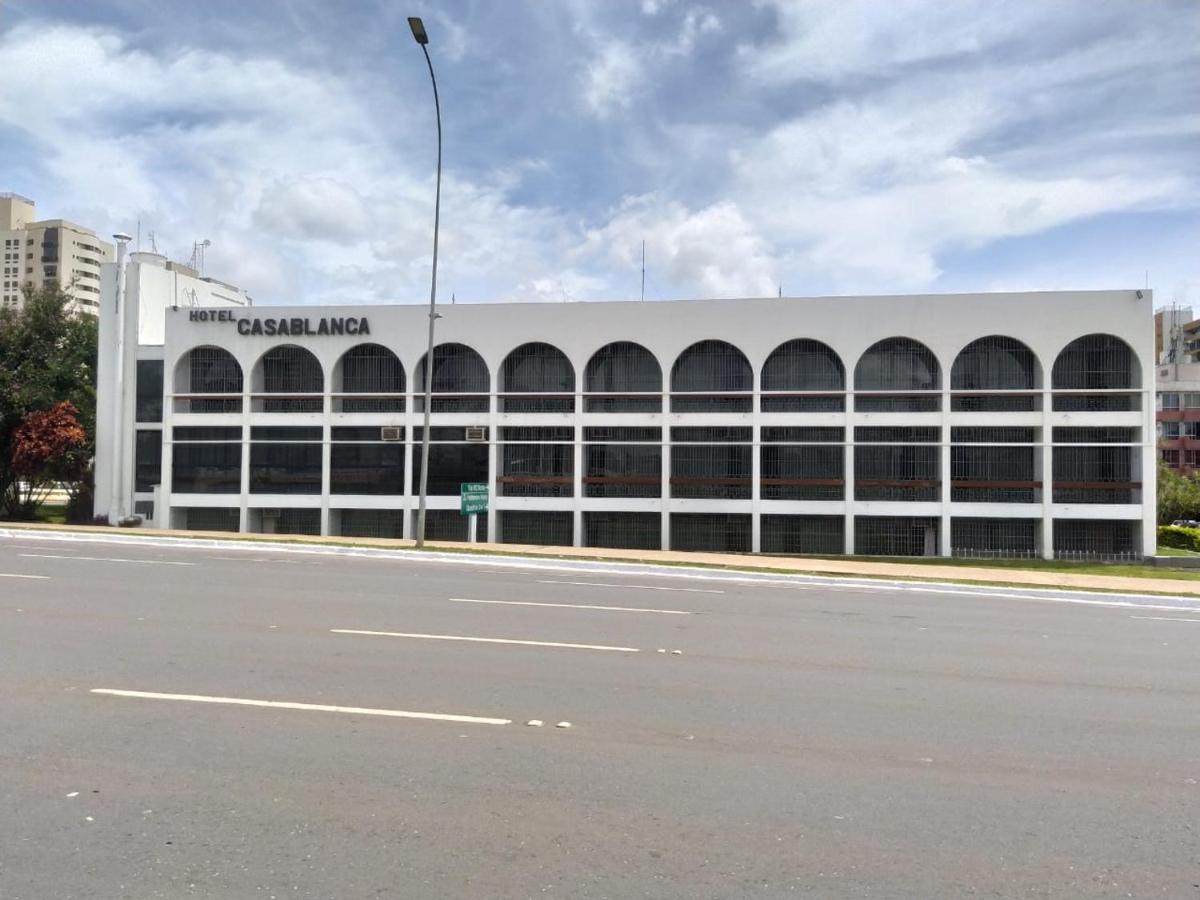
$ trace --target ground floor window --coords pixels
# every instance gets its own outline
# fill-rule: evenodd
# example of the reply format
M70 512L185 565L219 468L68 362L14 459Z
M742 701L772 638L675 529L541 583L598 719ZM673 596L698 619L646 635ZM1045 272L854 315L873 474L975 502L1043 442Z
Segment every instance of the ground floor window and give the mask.
M469 529L470 517L463 515L456 509L427 509L426 514L426 525L425 536L428 541L469 541ZM477 521L476 541L485 542L488 538L487 514L475 515ZM413 533L415 537L417 524L417 512L412 513Z
M383 509L338 509L330 511L331 522L330 533L345 536L379 538L401 538L403 534L403 511Z
M761 517L761 553L828 555L839 555L844 553L844 518L840 516L816 516L765 514Z
M499 540L503 543L525 544L555 546L571 546L573 542L573 514L568 511L558 511L506 510L498 512L499 522Z
M954 517L951 523L951 538L952 554L959 557L982 558L1035 558L1038 554L1038 540L1040 521L1035 519L964 517Z
M192 507L188 508L177 509L175 513L182 513L183 527L188 530L232 532L240 531L240 512L238 508L230 507Z
M258 533L278 534L320 535L321 531L321 510L314 508L257 508L249 510L249 531Z
M935 556L938 552L939 519L931 517L861 516L855 518L855 553L859 555L904 556Z
M138 430L136 434L135 457L135 492L148 492L161 482L162 431L158 430Z
M654 512L596 511L598 512L583 512L584 545L589 547L661 550L661 514Z
M1055 559L1109 559L1120 558L1133 559L1141 557L1139 545L1141 522L1128 520L1057 520L1053 521L1053 542Z
M688 551L735 552L751 552L751 514L671 513L670 518L670 549Z

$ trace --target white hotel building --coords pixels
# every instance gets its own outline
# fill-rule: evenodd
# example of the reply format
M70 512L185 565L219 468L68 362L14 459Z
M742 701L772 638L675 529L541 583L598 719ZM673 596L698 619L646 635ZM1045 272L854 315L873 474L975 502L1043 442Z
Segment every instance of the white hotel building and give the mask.
M1150 292L1120 291L543 304L442 305L434 360L428 538L464 540L468 526L458 511L461 482L488 482L492 500L478 538L509 543L782 553L1130 558L1155 550L1154 359ZM137 342L138 374L117 404L111 379L100 377L100 406L123 424L98 443L97 473L116 469L120 490L98 484L96 514L117 516L110 496L126 497L154 527L411 538L415 529L427 320L426 306L254 307L226 303L223 309L165 308L162 338ZM137 452L113 456L113 434L124 433Z

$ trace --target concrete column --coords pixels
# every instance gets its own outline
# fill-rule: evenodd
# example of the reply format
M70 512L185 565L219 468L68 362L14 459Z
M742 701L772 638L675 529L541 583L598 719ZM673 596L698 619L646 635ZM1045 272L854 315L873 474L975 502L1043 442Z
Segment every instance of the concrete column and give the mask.
M940 434L940 490L941 510L939 532L939 555L943 557L952 557L951 481L952 469L951 439L952 433L950 422L951 397L949 387L944 387L942 395L942 408Z
M844 467L844 500L845 504L844 525L844 551L847 556L855 554L854 503L855 481L854 458L854 437L853 420L854 398L848 386L845 402L846 408L845 424Z
M330 526L331 459L332 444L331 439L331 427L329 419L329 404L330 398L326 394L324 420L321 427L321 460L321 488L320 531L321 535L331 535Z
M1042 520L1041 557L1048 560L1054 559L1053 514L1052 506L1053 492L1052 404L1052 393L1048 387L1043 387L1042 402L1043 407L1040 450L1042 493ZM1044 376L1049 379L1049 371Z
M573 544L577 547L584 546L582 507L584 494L583 475L585 468L583 437L583 428L581 420L583 410L582 377L576 379L576 385L574 401L573 433Z
M661 419L662 442L661 447L661 498L660 502L661 516L661 546L663 550L670 549L670 515L668 510L670 497L671 450L670 437L670 431L665 414ZM668 398L664 395L664 411L667 407Z
M244 379L243 410L243 419L241 445L242 446L240 479L241 487L240 491L239 530L243 532L249 532L249 474L251 445L250 440L250 427L247 413L250 408L250 394L249 379Z
M752 441L751 445L752 459L752 542L751 549L753 553L761 553L761 547L761 426L758 422L758 416L755 412L752 428ZM757 409L757 395L755 401Z
M414 494L412 489L415 455L414 450L415 426L418 419L414 413L416 395L410 391L405 398L403 463L404 469L402 505L402 525L401 536L405 539L412 539L414 535L414 524L412 520Z

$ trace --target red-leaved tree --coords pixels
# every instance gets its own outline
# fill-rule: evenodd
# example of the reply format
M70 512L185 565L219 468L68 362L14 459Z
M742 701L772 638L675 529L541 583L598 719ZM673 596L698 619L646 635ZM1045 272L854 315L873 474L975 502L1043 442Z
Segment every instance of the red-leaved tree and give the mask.
M34 411L24 416L13 435L11 463L12 469L21 482L18 488L18 512L30 518L56 484L75 485L81 481L88 465L87 438L73 404L63 400L48 410Z

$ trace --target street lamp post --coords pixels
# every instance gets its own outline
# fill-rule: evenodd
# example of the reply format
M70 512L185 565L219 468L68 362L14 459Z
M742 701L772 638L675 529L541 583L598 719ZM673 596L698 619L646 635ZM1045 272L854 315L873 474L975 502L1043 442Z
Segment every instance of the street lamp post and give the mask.
M431 79L436 115L438 140L434 230L427 352L425 357L424 408L416 542L418 548L424 547L430 439L430 425L435 323L438 316L436 309L436 292L439 226L440 222L440 190L442 159L442 132L440 116L440 106L434 72L427 48L428 37L421 19L417 17L409 17L408 21L414 38L421 47L425 56Z

